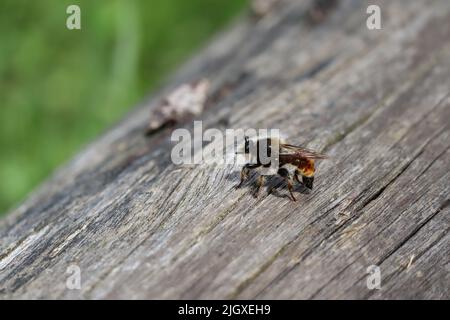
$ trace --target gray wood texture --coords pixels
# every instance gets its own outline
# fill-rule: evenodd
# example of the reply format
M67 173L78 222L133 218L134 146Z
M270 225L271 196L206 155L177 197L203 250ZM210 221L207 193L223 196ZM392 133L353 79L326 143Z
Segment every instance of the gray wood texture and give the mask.
M351 299L449 299L450 135L450 2L446 0L408 1L404 0L374 1L342 0L338 1L276 1L268 12L242 18L222 33L178 71L165 86L61 168L23 203L0 222L0 299L29 298L101 299L105 298L234 299ZM193 116L187 116L144 135L151 115L156 114L163 98L179 85L203 78L209 79L210 88L203 112L194 118L203 121L203 128L280 128L290 143L306 145L329 154L331 159L319 162L314 189L310 194L296 192L297 202L289 201L286 188L281 185L269 196L265 189L257 199L252 196L253 176L243 189L234 190L239 178L239 168L231 166L175 166L170 159L172 129L179 127L192 128ZM379 4L382 10L382 29L369 31L366 26L368 4ZM67 289L67 268L74 263L81 269L81 290ZM372 265L380 266L381 290L367 288L367 268ZM281 182L274 177L269 184Z

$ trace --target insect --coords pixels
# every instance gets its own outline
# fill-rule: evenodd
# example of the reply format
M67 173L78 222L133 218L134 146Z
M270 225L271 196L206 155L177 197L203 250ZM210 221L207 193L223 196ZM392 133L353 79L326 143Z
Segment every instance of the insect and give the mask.
M279 162L279 166L277 174L285 180L292 200L296 201L293 192L293 188L294 180L298 183L303 185L312 191L315 171L315 160L329 158L325 155L315 151L298 146L287 144L279 140L275 142L275 138L261 138L256 140L256 147L254 151L257 152L256 163L248 163L243 166L240 177L240 182L235 188L239 188L247 178L250 171L260 167L270 167L271 163L263 164L262 165L259 154L260 147L267 148L267 156L270 157L272 145L279 145L279 152L278 156ZM250 145L254 141L250 141L249 137L245 136L244 154L250 155ZM265 175L259 175L257 182L257 186L256 197L265 181ZM287 168L293 167L295 171L291 174ZM303 177L301 183L299 176Z

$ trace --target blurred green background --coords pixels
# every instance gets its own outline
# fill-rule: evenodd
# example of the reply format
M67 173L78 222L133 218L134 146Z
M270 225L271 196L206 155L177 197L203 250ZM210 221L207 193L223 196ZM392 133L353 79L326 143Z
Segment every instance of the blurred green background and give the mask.
M247 0L84 0L80 1L48 0L0 0L0 211L0 215L16 204L59 165L74 155L79 148L123 116L125 112L152 90L164 77L218 30L244 9ZM66 25L66 7L72 3L81 7L81 30L67 30Z

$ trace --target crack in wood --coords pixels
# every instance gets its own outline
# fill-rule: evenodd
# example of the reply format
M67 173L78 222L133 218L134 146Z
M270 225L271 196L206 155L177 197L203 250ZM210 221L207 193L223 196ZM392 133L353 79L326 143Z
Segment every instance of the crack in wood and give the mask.
M89 298L94 290L111 274L116 270L120 268L124 262L146 242L152 235L153 237L153 232L150 231L143 239L113 266L105 272L99 276L97 280L92 284L91 284L87 290L83 293L85 297ZM177 203L176 207L168 214L166 216L160 223L157 227L153 228L153 230L159 230L164 224L173 214L176 210L179 203ZM165 199L169 199L171 195L179 186L179 184L177 184ZM179 179L182 180L189 172L185 172L183 176ZM182 194L184 198L187 194Z
M445 201L440 205L438 210L421 226L414 232L410 234L409 238L401 242L404 244L398 246L396 250L392 251L389 256L382 260L382 262L376 264L379 266L392 255L411 239L429 222L439 213L450 205L450 199ZM352 262L347 265L329 280L307 299L315 299L327 287L334 281L340 277L344 272L350 268L355 261L363 256L363 254L359 254ZM438 243L444 238L445 238L447 233L443 231L443 235L439 237L423 250L415 255L415 260L418 261L429 249L433 247ZM366 279L367 274L363 274L348 289L341 293L341 296L343 296L350 291L352 287ZM392 279L399 275L399 274L406 269L401 269L391 274L393 275L387 277L383 277L383 283L388 283ZM363 298L368 299L371 295L369 294ZM364 246L372 241L372 239L364 245ZM446 229L449 230L449 228Z
M390 251L375 264L379 266L388 259L394 254L401 248L411 239L425 226L439 213L442 211L440 208L437 210L431 215L426 219L425 218L424 222L417 226L399 243ZM370 291L369 292L365 297L364 295L364 299L369 299L369 298L373 293L374 292ZM388 277L383 281L388 282L390 281L388 280L392 279L392 277Z

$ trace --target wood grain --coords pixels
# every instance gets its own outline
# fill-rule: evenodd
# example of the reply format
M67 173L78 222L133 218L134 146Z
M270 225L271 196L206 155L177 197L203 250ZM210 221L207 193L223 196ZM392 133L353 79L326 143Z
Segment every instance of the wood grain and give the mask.
M340 0L317 17L317 5L310 1L282 1L257 20L243 17L220 35L177 72L164 88L140 105L119 123L83 150L69 163L60 169L21 205L0 222L0 298L33 298L100 299L104 298L235 299L349 299L449 299L450 127L450 2L445 0L411 1L374 1ZM179 127L192 128L193 118L180 119L175 125L162 127L146 137L145 130L160 101L178 85L207 78L211 86L204 112L194 120L203 120L203 128L280 128L290 143L303 144L329 154L331 159L319 162L314 191L310 194L296 193L298 202L289 202L287 190L281 185L269 196L265 190L257 200L251 194L254 175L244 189L234 190L239 178L239 168L232 166L175 166L170 159L172 129ZM366 27L366 9L369 4L380 4L382 11L382 30L369 31ZM66 289L67 269L72 263L81 267L81 290ZM369 290L366 285L367 268L372 265L380 266L381 290ZM276 185L281 181L275 177L269 184Z

